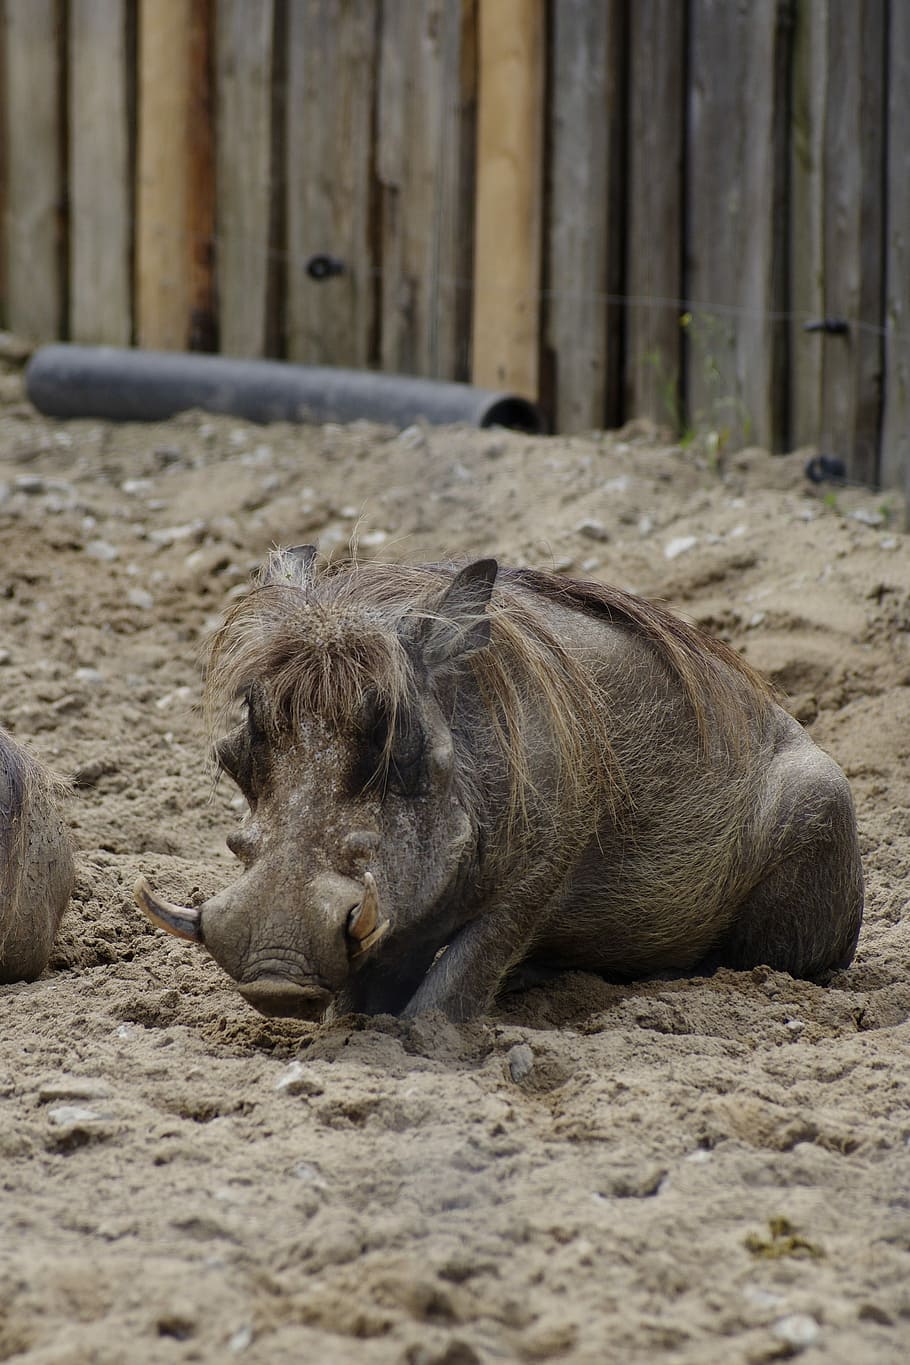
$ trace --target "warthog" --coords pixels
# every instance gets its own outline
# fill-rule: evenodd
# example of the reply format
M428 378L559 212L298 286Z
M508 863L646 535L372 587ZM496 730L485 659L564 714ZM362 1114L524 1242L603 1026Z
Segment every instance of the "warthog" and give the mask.
M64 787L0 728L0 983L35 979L48 963L58 925L74 888L74 869L69 842L56 805Z
M238 881L197 909L170 905L139 881L135 898L154 922L207 948L263 1013L315 1018L334 1000L336 1010L410 1015L436 1008L459 1020L483 1011L518 964L580 969L626 978L707 964L747 968L761 963L802 976L819 977L851 961L862 916L863 886L853 806L846 779L735 652L660 607L613 588L480 560L460 568L359 563L319 569L312 546L274 554L255 589L233 606L210 647L206 698L215 735L239 697L246 702L246 719L216 746L217 760L246 796L250 811L227 843L246 868Z

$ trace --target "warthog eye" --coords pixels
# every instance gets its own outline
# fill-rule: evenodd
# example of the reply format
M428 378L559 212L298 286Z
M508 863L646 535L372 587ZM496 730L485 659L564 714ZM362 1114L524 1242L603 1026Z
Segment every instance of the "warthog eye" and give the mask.
M249 787L252 775L251 751L246 727L241 727L216 744L215 753L218 764L237 784L245 794Z
M420 794L424 785L426 769L424 760L426 744L422 730L414 717L406 714L399 716L393 730L390 717L384 709L378 707L371 715L364 734L363 759L360 768L360 786L379 790L383 795L390 793L407 798L414 798Z
M260 715L261 701L252 690L246 698L247 715L246 722L217 744L215 754L219 764L237 784L252 806L256 795L262 791L268 778L270 754L265 727Z

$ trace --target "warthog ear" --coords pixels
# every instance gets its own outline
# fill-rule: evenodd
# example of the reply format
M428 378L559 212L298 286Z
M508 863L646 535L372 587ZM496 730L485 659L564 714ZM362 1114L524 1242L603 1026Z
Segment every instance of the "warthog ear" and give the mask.
M418 643L423 660L428 666L434 666L480 651L489 645L492 625L487 610L498 569L497 561L491 558L474 561L460 570L441 598L434 611L422 620Z
M317 548L312 545L302 545L276 550L271 553L262 573L262 580L263 585L280 584L305 588L311 583L315 575L315 562L317 555Z

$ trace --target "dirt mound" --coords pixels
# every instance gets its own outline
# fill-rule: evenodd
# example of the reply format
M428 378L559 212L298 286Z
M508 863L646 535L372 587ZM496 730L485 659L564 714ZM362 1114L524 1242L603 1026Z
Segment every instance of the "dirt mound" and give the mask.
M732 1361L904 1362L910 1334L910 650L910 542L896 529L902 509L878 495L815 489L803 480L804 459L747 451L715 469L646 428L566 439L455 429L258 426L193 413L154 428L38 418L9 374L0 411L1 721L77 784L69 815L77 848L78 885L51 968L38 983L2 988L0 1358L68 1365L123 1362L326 1360L428 1365L554 1360L728 1365ZM199 712L198 646L271 544L317 540L325 554L344 553L354 537L363 552L405 558L477 553L599 577L670 602L729 641L775 680L800 719L848 771L857 799L868 881L868 917L855 964L825 989L767 971L617 986L577 973L506 1000L474 1024L345 1019L320 1026L258 1018L204 953L152 931L132 905L129 889L141 870L170 898L197 903L235 875L224 841L240 806L230 783L211 784Z

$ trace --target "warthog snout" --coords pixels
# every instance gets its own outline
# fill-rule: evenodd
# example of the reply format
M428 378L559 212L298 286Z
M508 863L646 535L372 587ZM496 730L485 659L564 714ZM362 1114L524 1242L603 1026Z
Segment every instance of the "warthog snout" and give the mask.
M327 871L314 877L306 890L306 913L290 916L273 913L269 903L283 899L267 878L247 876L199 908L182 907L161 899L141 877L134 888L135 901L152 922L169 933L202 944L237 982L241 995L262 1014L318 1019L346 979L352 966L359 963L389 930L389 919L382 914L375 878L365 871L361 880Z
M316 1020L321 1017L333 997L330 991L316 984L302 985L279 977L267 976L237 987L239 992L247 1002L264 1015L299 1018L305 1020Z

